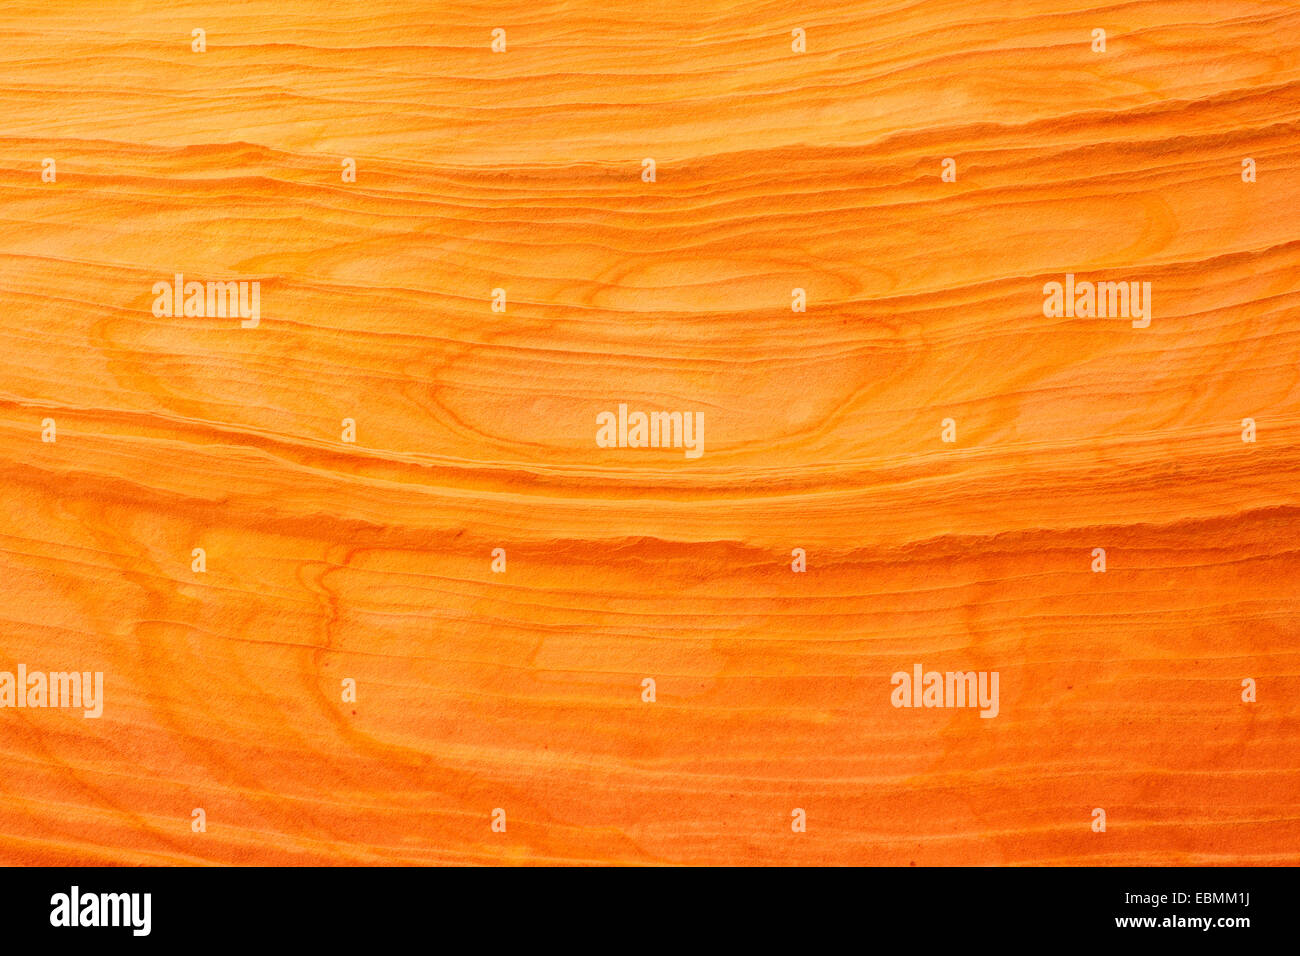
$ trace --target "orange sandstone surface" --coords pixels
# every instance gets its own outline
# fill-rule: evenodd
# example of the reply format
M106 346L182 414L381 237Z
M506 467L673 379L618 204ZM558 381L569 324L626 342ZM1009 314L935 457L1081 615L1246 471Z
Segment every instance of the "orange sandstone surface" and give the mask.
M104 673L104 710L0 707L0 862L11 864L1300 864L1300 6L1279 2L1013 3L451 3L64 3L0 10L0 668ZM1000 710L892 707L891 675L915 667L1000 674ZM1151 322L1045 314L1043 286L1065 277L1151 283ZM704 450L599 447L596 416L619 408L701 413ZM258 281L261 319L155 313L155 283Z

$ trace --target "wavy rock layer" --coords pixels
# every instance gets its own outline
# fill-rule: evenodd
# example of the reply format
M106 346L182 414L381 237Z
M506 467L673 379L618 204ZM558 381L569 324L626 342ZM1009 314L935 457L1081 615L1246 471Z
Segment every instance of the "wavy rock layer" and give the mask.
M104 671L104 716L54 709L0 709L0 860L9 863L1300 863L1300 228L1300 10L1290 3L978 4L600 4L391 3L136 4L106 17L101 3L69 1L0 11L0 298L8 319L0 328L0 668ZM1151 325L1043 315L1043 285L1065 275L1152 283ZM1000 711L892 708L890 674L914 666L1000 672ZM597 448L595 417L618 407L703 412L705 451ZM261 282L261 320L154 316L152 285L174 276ZM791 572L791 549L807 550L807 573Z

